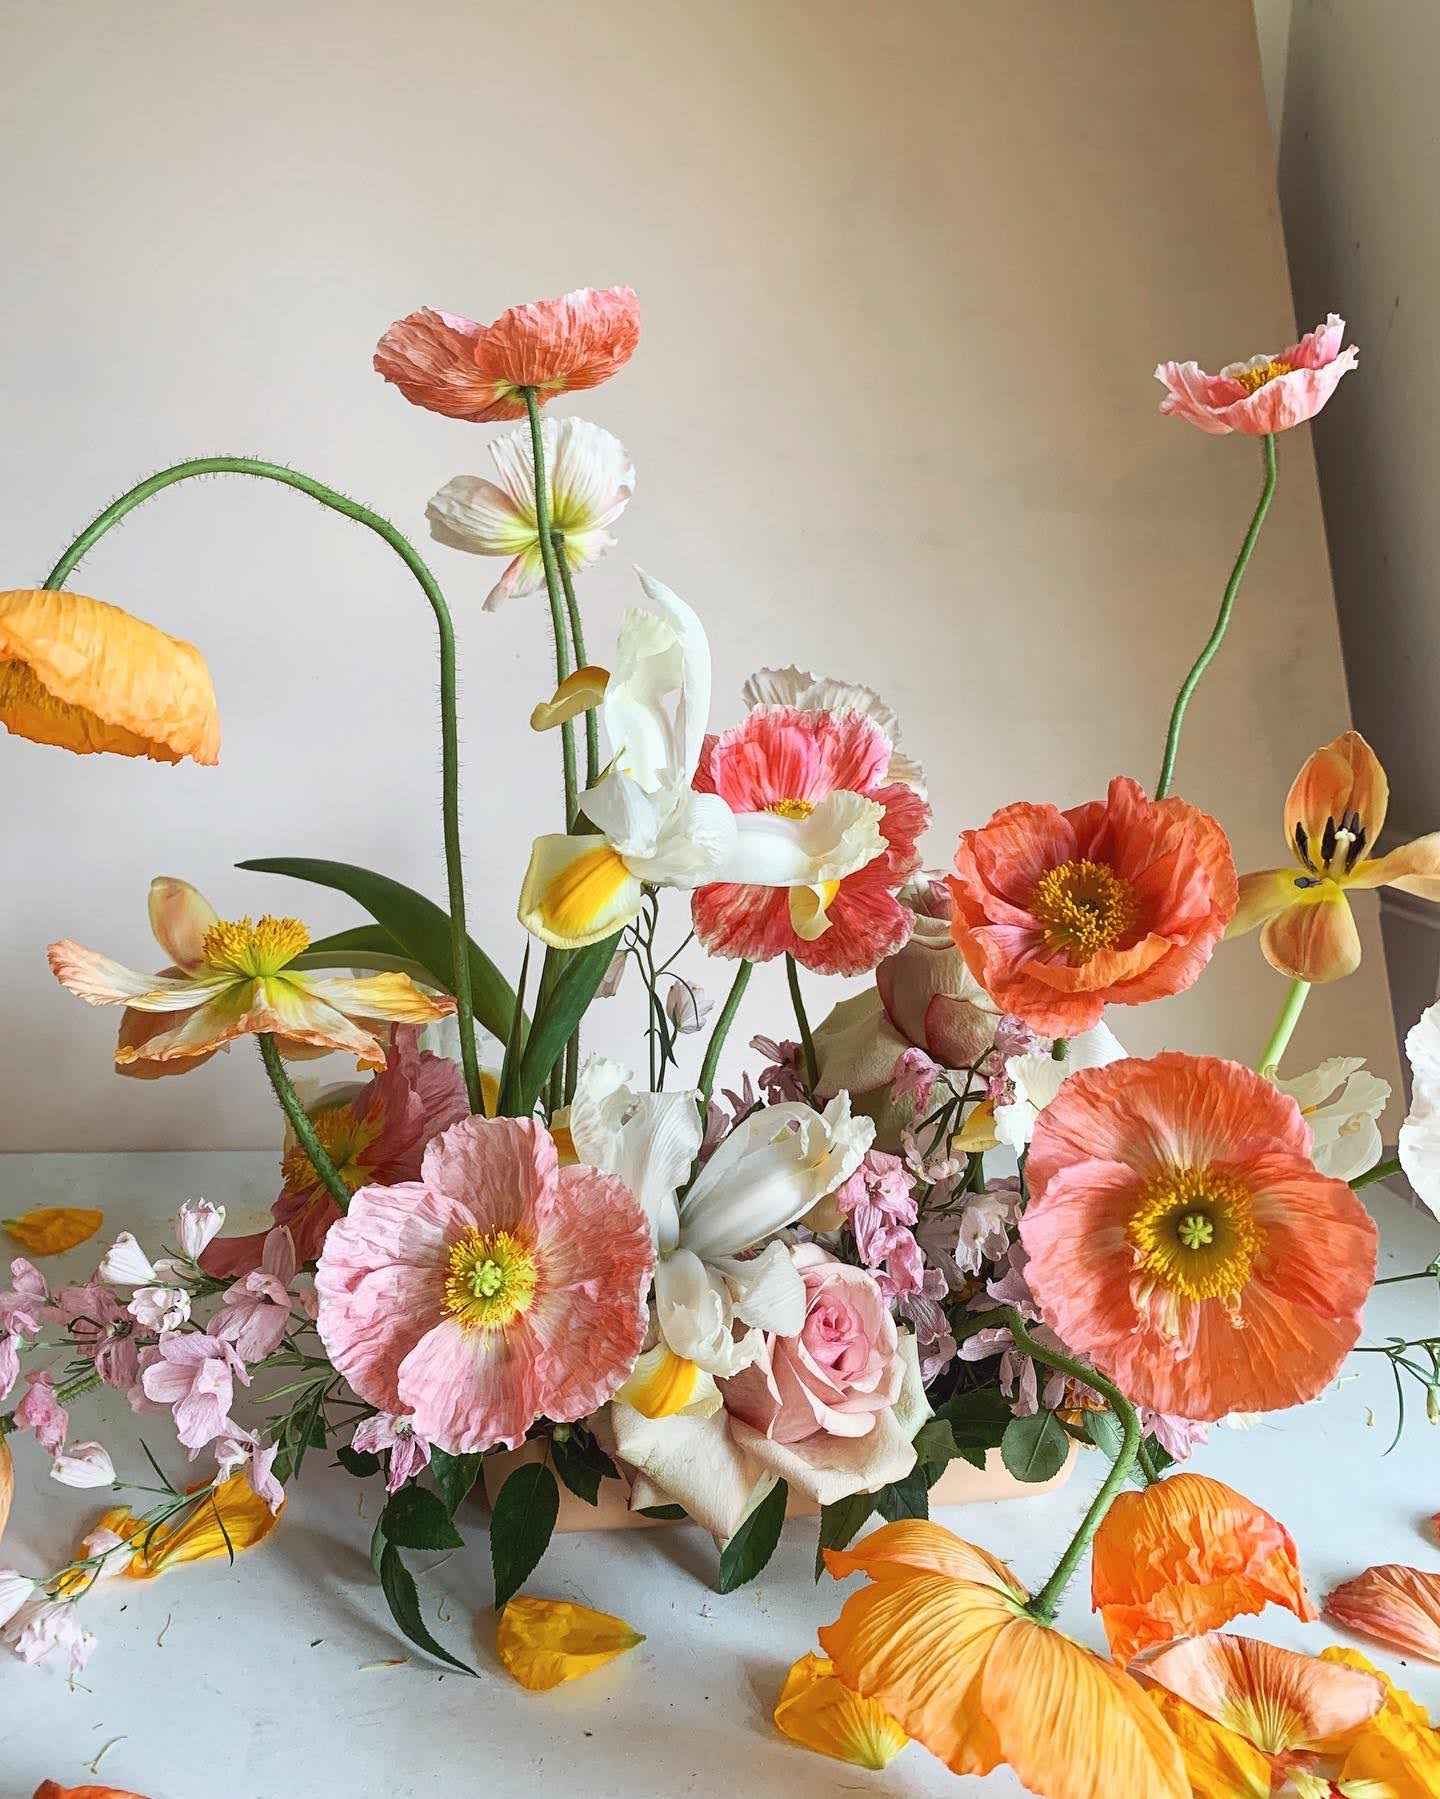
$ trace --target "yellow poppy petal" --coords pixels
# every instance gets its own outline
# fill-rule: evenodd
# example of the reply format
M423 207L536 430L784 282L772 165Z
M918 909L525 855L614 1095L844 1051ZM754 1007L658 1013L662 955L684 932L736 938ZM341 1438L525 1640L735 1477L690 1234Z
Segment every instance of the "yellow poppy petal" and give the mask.
M124 1571L129 1578L149 1579L181 1563L237 1554L258 1544L272 1531L279 1519L267 1502L253 1491L245 1474L237 1472L189 1510L177 1515L177 1521L152 1528L122 1507L106 1513L99 1523L134 1544L134 1552Z
M773 1715L777 1728L790 1739L812 1751L868 1769L882 1770L910 1740L894 1718L877 1702L853 1692L836 1677L830 1660L810 1652L794 1664L788 1673Z
M724 1403L714 1378L692 1361L677 1355L662 1342L640 1357L628 1379L615 1396L649 1419L680 1415L711 1417Z
M104 1214L98 1210L83 1208L54 1207L36 1209L14 1218L3 1220L7 1233L32 1255L43 1257L65 1253L93 1237L103 1226Z
M551 699L538 703L531 713L530 723L532 730L539 732L554 728L599 705L604 699L610 676L604 668L588 666L577 670L560 683Z
M518 909L519 921L536 937L557 948L579 948L608 936L639 914L643 887L611 845L590 835L556 835L536 838L522 887Z
M1440 900L1440 833L1430 833L1403 845L1374 861L1361 861L1347 884L1363 888L1388 885L1430 901Z
M1272 1764L1267 1756L1243 1738L1216 1723L1180 1699L1161 1689L1151 1689L1148 1695L1179 1744L1194 1799L1269 1799L1272 1789Z
M995 1129L995 1114L993 1102L986 1100L975 1106L968 1115L960 1131L951 1137L951 1147L956 1153L963 1154L986 1151L997 1147L999 1142Z
M529 1691L545 1691L589 1673L646 1640L623 1619L569 1602L533 1598L521 1595L506 1603L497 1627L497 1652L510 1674Z

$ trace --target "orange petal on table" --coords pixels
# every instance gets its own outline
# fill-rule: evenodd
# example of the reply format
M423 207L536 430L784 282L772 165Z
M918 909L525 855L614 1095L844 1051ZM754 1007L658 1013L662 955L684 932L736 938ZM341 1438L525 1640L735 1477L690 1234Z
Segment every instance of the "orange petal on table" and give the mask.
M90 1784L78 1787L61 1788L54 1780L45 1780L35 1791L32 1799L143 1799L143 1795L138 1795L128 1790L117 1789L107 1785Z
M522 1686L532 1691L546 1691L595 1670L646 1640L621 1618L569 1602L539 1599L521 1595L506 1602L497 1627L497 1651L505 1667Z
M1152 1688L1148 1695L1179 1745L1194 1799L1270 1799L1273 1787L1271 1758L1242 1737L1224 1728L1163 1688Z
M244 1472L229 1477L188 1511L178 1515L178 1521L153 1527L132 1515L127 1508L113 1508L100 1519L97 1527L107 1528L130 1541L135 1551L123 1571L128 1578L149 1579L181 1563L237 1554L261 1542L278 1523L280 1514L272 1512L268 1503L253 1491Z
M1318 868L1320 847L1328 823L1339 827L1348 817L1357 816L1367 844L1373 844L1381 832L1388 807L1388 779L1372 749L1359 733L1349 729L1308 758L1291 787L1285 806L1286 845L1296 853L1296 825L1303 826L1312 859Z
M1289 978L1321 983L1340 979L1354 972L1361 960L1361 945L1350 906L1343 893L1337 889L1330 898L1291 905L1264 924L1261 937L1262 952L1272 967Z
M1392 1564L1373 1567L1331 1591L1322 1608L1327 1619L1400 1653L1410 1653L1428 1661L1440 1663L1440 1575Z
M942 1575L954 1580L978 1583L1023 1601L1029 1595L1005 1563L939 1525L926 1520L905 1519L882 1526L847 1549L825 1549L824 1558L830 1573L838 1580L860 1571L876 1582L914 1579L919 1575Z
M104 1225L104 1214L100 1211L86 1208L53 1207L35 1209L14 1218L2 1220L6 1232L33 1256L43 1257L63 1254L92 1238Z
M776 1727L791 1740L819 1754L872 1770L881 1770L909 1743L906 1733L879 1703L853 1692L838 1679L828 1658L809 1653L796 1662L788 1673L773 1714Z
M1258 1614L1271 1602L1284 1606L1305 1622L1318 1617L1302 1582L1295 1544L1281 1523L1227 1485L1200 1474L1182 1473L1116 1499L1095 1537L1092 1564L1092 1601L1102 1618L1114 1659L1123 1665L1146 1649L1181 1636L1201 1635L1243 1614Z

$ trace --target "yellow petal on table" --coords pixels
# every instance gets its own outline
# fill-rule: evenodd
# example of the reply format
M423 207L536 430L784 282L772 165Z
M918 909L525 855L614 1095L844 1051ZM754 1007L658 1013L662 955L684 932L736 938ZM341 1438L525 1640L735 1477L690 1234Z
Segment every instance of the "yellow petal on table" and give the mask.
M244 1472L230 1477L188 1511L177 1513L175 1521L152 1527L123 1507L107 1511L97 1524L129 1540L135 1549L123 1572L129 1578L148 1579L182 1563L241 1553L262 1541L279 1521L279 1513L272 1513L268 1502L254 1492Z
M521 1595L506 1603L497 1627L497 1649L504 1666L521 1685L532 1691L546 1691L595 1670L646 1640L622 1619L569 1602L533 1598Z
M835 1676L831 1660L810 1652L790 1668L772 1717L778 1729L796 1743L817 1753L872 1770L882 1770L909 1742L908 1736L883 1706L850 1690Z
M62 1254L89 1240L103 1227L104 1217L101 1211L85 1208L53 1207L36 1209L14 1218L4 1220L3 1225L8 1234L32 1255L42 1257Z

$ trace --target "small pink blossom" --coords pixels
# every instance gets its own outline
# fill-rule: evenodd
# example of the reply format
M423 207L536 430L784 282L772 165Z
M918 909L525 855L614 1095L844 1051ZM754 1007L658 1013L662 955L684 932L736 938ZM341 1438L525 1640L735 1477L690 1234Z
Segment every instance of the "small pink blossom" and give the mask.
M1186 420L1209 434L1236 432L1266 436L1308 421L1325 406L1342 377L1358 364L1358 349L1352 345L1342 350L1346 322L1333 313L1298 342L1273 355L1261 354L1244 363L1229 363L1217 376L1206 373L1195 361L1160 363L1154 375L1168 389L1159 410Z
M19 1352L23 1342L35 1340L40 1334L42 1313L47 1297L45 1278L26 1259L18 1258L9 1265L13 1284L10 1291L0 1293L0 1401L8 1396L19 1376Z
M943 1302L949 1295L946 1280L940 1269L926 1265L919 1290L898 1296L893 1304L896 1317L910 1323L915 1333L922 1383L928 1387L953 1361L957 1352L957 1346Z
M934 1184L954 1179L966 1166L966 1158L953 1153L948 1139L942 1134L938 1143L928 1150L922 1142L922 1135L912 1126L905 1126L901 1133L901 1145L904 1162L917 1181ZM933 1138L933 1129L923 1134Z
M767 1059L758 1076L758 1085L766 1103L773 1105L791 1101L808 1099L802 1045L790 1040L778 1041L762 1036L751 1038L750 1048Z
M251 1379L240 1356L228 1341L201 1332L175 1333L164 1335L140 1377L144 1398L172 1408L178 1439L187 1448L200 1448L230 1428L229 1412L234 1398L234 1380L248 1386Z
M1207 1424L1172 1415L1157 1413L1142 1408L1140 1418L1143 1429L1157 1440L1164 1450L1176 1461L1186 1460L1195 1449L1208 1441L1209 1432Z
M113 1579L125 1573L128 1559L121 1551L134 1551L131 1542L103 1525L97 1527L83 1539L81 1546L85 1557L94 1564L87 1572L89 1583Z
M191 1305L189 1294L182 1288L159 1286L141 1287L135 1291L127 1308L129 1314L142 1328L160 1333L177 1329L189 1320Z
M290 1286L297 1273L297 1257L290 1231L282 1226L271 1230L266 1237L260 1268L251 1271L231 1286L211 1326L214 1335L232 1343L245 1364L261 1362L281 1345L288 1327L291 1303Z
M64 1485L79 1488L89 1488L114 1486L116 1478L113 1463L109 1454L99 1442L87 1441L73 1444L55 1456L50 1472L52 1478Z
M673 1030L682 1035L694 1034L702 1030L713 1011L714 1002L698 984L673 976L664 1003L665 1014Z
M42 1449L53 1457L62 1449L68 1433L68 1413L55 1396L53 1375L48 1372L32 1372L26 1376L30 1388L15 1410L14 1423L17 1428L31 1431Z
M922 1112L929 1106L934 1087L944 1070L922 1047L912 1046L903 1051L897 1059L892 1072L890 1094L896 1103L912 1097L918 1110Z
M59 1655L65 1657L72 1680L83 1670L97 1640L80 1623L73 1603L34 1599L18 1611L0 1633L0 1641L25 1663L35 1665Z
M183 1255L192 1263L197 1261L210 1242L222 1230L226 1216L226 1209L202 1198L183 1204L175 1218L176 1237Z
M79 1354L92 1362L101 1379L109 1386L129 1390L139 1373L140 1347L135 1338L136 1325L116 1296L96 1278L82 1286L66 1287L57 1292L49 1315L66 1330Z
M121 1232L100 1263L96 1278L109 1285L135 1287L154 1283L157 1278L157 1270L143 1250L133 1233Z
M901 1158L882 1151L869 1150L855 1173L839 1188L833 1198L841 1214L847 1219L863 1264L873 1272L887 1301L920 1292L924 1281L924 1257L911 1228L917 1220L917 1202L911 1190L911 1179Z
M388 1452L387 1492L394 1492L430 1463L432 1445L414 1430L414 1417L379 1413L357 1425L351 1447L358 1453L380 1454Z
M268 1504L272 1514L278 1514L285 1501L283 1486L273 1475L273 1467L280 1445L276 1442L268 1445L255 1444L248 1460L247 1479L253 1492Z

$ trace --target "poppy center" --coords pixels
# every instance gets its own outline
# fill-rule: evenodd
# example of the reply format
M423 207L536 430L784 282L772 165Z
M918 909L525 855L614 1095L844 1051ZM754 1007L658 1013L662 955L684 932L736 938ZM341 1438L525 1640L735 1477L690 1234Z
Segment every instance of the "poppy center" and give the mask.
M1253 1262L1264 1246L1264 1234L1256 1224L1251 1193L1236 1176L1217 1169L1171 1167L1152 1176L1143 1189L1139 1205L1127 1228L1127 1237L1146 1276L1175 1295L1190 1300L1220 1299L1232 1305L1250 1280Z
M1262 363L1244 368L1234 372L1233 379L1244 388L1247 394L1252 394L1264 385L1293 371L1293 365L1279 360L1270 359Z
M450 1250L444 1296L445 1309L467 1329L491 1330L504 1327L532 1305L538 1283L538 1268L533 1254L519 1239L504 1230L486 1234L472 1228Z
M785 798L770 803L763 809L767 812L794 821L800 821L809 817L815 809L813 803L802 799L794 798Z
M276 974L309 946L310 938L306 926L294 918L263 915L255 922L248 916L236 921L219 921L207 931L202 944L202 959L210 968L252 978L262 978Z
M372 1178L373 1170L359 1159L379 1135L384 1115L357 1118L351 1104L336 1104L320 1108L310 1114L310 1121L320 1144L352 1194ZM286 1152L281 1163L282 1184L298 1192L313 1190L324 1192L322 1184L306 1152L297 1145Z
M1138 906L1131 884L1108 865L1081 858L1053 867L1036 883L1029 901L1030 911L1044 927L1047 943L1054 949L1066 951L1074 964L1085 964L1099 951L1112 948L1136 927Z

